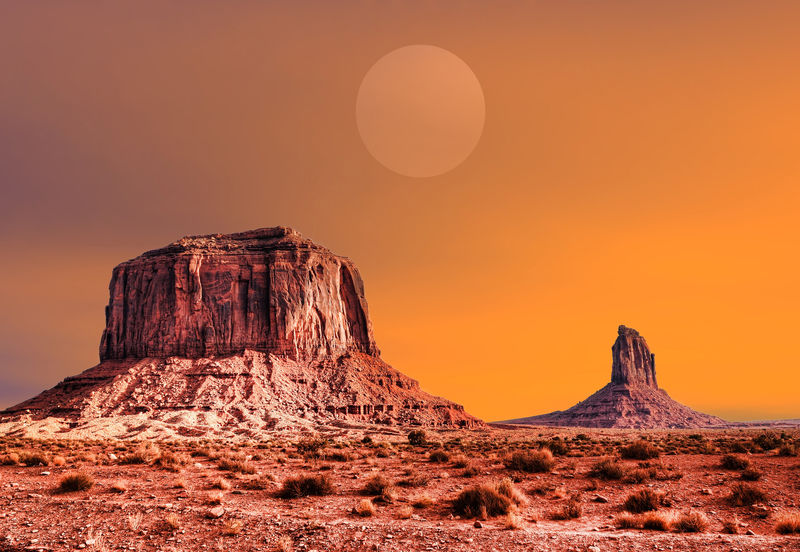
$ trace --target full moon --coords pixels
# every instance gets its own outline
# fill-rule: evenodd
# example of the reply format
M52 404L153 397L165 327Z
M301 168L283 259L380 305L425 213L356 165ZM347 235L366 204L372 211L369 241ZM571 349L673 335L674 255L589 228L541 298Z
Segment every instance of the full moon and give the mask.
M485 103L481 85L470 67L456 55L444 49L429 45L410 45L390 52L376 62L365 75L359 90L356 105L357 126L365 146L375 159L387 168L402 175L413 177L432 177L451 171L463 162L477 145L484 127Z

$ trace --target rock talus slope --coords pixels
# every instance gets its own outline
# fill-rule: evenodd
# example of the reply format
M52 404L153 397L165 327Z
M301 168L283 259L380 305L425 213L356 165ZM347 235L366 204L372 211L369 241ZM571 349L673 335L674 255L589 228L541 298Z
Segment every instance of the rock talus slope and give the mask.
M262 430L330 424L334 425L367 424L469 427L482 424L459 405L421 391L419 384L382 361L374 339L362 279L352 262L304 238L291 229L279 227L232 234L187 237L123 263L113 269L105 326L100 345L100 364L2 413L5 424L22 431L36 420L50 421L45 431L94 432L109 436L141 434L210 436L215 434L256 436Z
M612 374L610 383L583 401L564 411L512 420L505 423L547 426L567 426L609 428L684 428L725 427L729 423L717 417L698 412L674 400L656 384L655 355L651 353L644 338L634 329L620 325L617 338L612 348Z

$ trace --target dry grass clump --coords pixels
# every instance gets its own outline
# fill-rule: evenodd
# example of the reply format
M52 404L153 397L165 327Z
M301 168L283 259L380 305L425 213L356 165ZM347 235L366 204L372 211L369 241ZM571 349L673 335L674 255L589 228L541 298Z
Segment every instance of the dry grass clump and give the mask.
M180 519L176 513L172 513L167 515L164 519L164 525L168 531L175 531L181 528L181 524Z
M625 512L617 516L614 521L617 528L622 529L633 529L639 527L639 518L633 514Z
M727 534L739 534L739 523L738 519L734 516L735 517L731 519L727 519L722 521L722 533Z
M242 532L243 526L243 522L238 519L228 519L223 525L221 531L223 535L228 536L233 536L237 535Z
M742 480L754 482L760 480L762 476L762 472L755 468L751 467L741 471L740 476Z
M76 472L64 476L60 481L58 488L59 492L71 492L86 491L90 489L94 486L94 479L88 474L81 472Z
M430 479L425 475L420 473L412 469L408 469L405 474L407 477L398 481L397 484L399 486L412 488L425 486L429 483Z
M263 490L267 489L271 487L274 481L274 477L269 474L260 476L248 479L245 479L241 481L242 488L249 490Z
M765 501L767 497L766 493L757 486L745 483L736 483L731 488L731 493L729 497L728 496L730 503L736 506L750 506L756 503Z
M171 471L178 472L188 463L188 459L184 456L167 451L160 454L154 462L154 465Z
M248 461L244 455L223 455L218 460L217 467L222 470L236 472L246 474L251 474L255 473L256 469L254 465Z
M381 495L393 486L391 481L381 475L375 475L368 479L364 486L361 490L361 494L365 495L374 496Z
M229 481L223 478L218 478L212 482L211 486L213 488L225 491L230 490L232 486Z
M594 464L589 473L590 476L606 480L617 480L622 479L625 474L625 471L622 465L618 462L611 458L604 458Z
M402 520L409 519L413 516L413 508L410 506L404 506L398 510L397 514L397 518Z
M796 445L785 443L779 448L778 452L778 456L787 457L793 457L798 455L798 448Z
M747 458L733 454L726 454L721 458L720 465L722 468L730 470L745 470L750 466L750 462Z
M524 524L522 517L515 512L511 510L506 516L503 522L504 528L508 530L514 530L523 528Z
M508 514L515 507L527 502L526 497L514 487L510 480L505 479L493 488L487 485L476 486L463 490L453 502L454 513L466 518L472 518L479 517L483 519Z
M19 464L20 460L20 455L15 452L10 452L0 456L0 465L7 465L5 466L15 465Z
M19 462L28 467L44 466L48 466L50 462L49 457L44 453L37 451L31 452L24 452L19 455Z
M641 513L658 509L662 502L663 496L649 489L641 489L628 496L623 505L625 510L634 513Z
M553 453L548 449L540 449L535 451L516 451L505 458L503 462L508 469L530 473L539 473L550 472L555 464Z
M793 535L795 534L800 535L800 513L796 512L784 514L777 519L775 526L775 530L778 534L785 535Z
M157 446L150 443L148 443L138 447L138 448L131 453L125 455L120 459L120 463L125 464L149 464L155 461L161 456L160 450Z
M466 468L470 467L470 463L467 457L461 454L451 457L451 461L454 468Z
M410 498L412 508L423 509L433 504L433 499L427 494L424 493Z
M323 496L333 494L333 485L330 476L326 475L290 477L286 479L278 493L278 497L286 499L291 499L309 496Z
M66 465L66 461L67 462L65 457L61 455L55 455L52 460L52 464L55 466L60 467Z
M433 450L429 455L429 461L435 463L444 463L449 461L450 457L448 453L441 449Z
M222 503L224 496L223 492L218 491L213 492L209 492L206 498L206 503L210 505L218 505Z
M577 498L573 497L560 507L550 512L549 517L553 520L562 520L577 519L582 516L582 506L580 502Z
M427 443L427 433L423 430L412 430L408 435L408 442L413 446L419 446L423 445Z
M705 532L708 528L709 523L708 520L704 514L700 512L690 512L680 514L674 522L674 528L677 532L686 533L698 533Z
M365 499L361 499L354 509L354 513L362 517L369 517L373 516L376 512L376 508L372 501L368 498L363 498Z
M673 519L671 515L664 512L651 511L640 515L639 520L643 529L659 531L669 531L673 524Z
M628 445L621 447L619 451L620 456L625 459L646 460L656 458L660 455L660 451L655 445L648 441L644 440L638 440Z

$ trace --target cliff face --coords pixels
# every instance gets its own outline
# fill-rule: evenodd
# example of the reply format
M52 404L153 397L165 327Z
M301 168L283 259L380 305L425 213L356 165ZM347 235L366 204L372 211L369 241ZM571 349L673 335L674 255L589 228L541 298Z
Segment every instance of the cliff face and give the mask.
M651 353L644 338L634 329L621 325L618 329L618 336L612 347L612 367L611 384L640 385L657 388L655 368L655 355Z
M508 421L507 423L546 426L565 426L615 428L682 428L723 427L729 424L717 417L698 412L674 400L656 384L655 355L651 353L645 340L636 330L622 325L618 329L618 336L612 347L612 365L611 382L583 401L566 410Z
M339 426L365 424L470 427L483 423L465 412L461 406L422 391L418 383L382 361L374 339L361 277L351 261L336 255L287 228L269 228L235 234L187 237L119 265L113 271L100 350L101 363L0 414L19 417L25 432L35 431L29 420L63 419L58 433L113 437L142 436L260 436L259 432L331 424Z
M349 352L361 352L377 356L379 352L375 344L360 275L352 262L306 240L289 228L271 228L236 234L185 238L158 250L148 252L115 268L111 278L109 304L106 309L106 325L100 345L100 360L176 356L196 358L235 354L251 349L297 359L337 356Z

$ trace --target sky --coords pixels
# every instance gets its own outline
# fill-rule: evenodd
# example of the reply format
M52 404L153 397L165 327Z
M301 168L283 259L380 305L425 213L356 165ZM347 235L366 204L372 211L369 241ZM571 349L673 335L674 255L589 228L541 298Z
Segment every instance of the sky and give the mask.
M184 236L284 225L355 261L364 279L376 338L385 361L485 420L509 419L567 408L609 382L612 346L619 323L638 329L657 356L658 382L674 398L696 409L734 420L800 417L798 357L800 240L800 40L797 2L712 1L566 2L2 2L0 10L0 407L12 405L96 364L111 271L116 264ZM412 44L439 47L463 61L480 84L485 111L471 120L480 137L464 160L442 174L420 177L394 172L372 154L358 128L356 102L365 75L385 55Z

